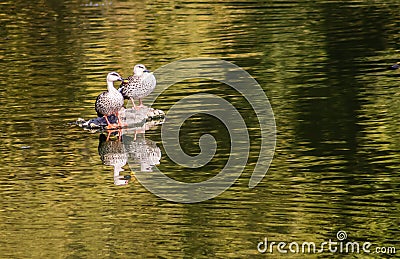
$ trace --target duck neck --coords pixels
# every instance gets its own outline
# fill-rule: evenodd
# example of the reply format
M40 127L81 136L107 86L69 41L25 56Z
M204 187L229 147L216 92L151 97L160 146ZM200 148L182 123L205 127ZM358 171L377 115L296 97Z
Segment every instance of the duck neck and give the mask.
M107 88L109 92L118 92L118 90L114 87L114 83L110 81L107 81Z

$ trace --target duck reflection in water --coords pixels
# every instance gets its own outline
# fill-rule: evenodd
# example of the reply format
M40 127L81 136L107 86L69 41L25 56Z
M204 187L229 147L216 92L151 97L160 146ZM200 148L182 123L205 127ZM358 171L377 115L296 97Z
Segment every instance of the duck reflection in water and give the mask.
M117 138L111 138L103 133L100 133L98 151L100 158L104 165L114 166L114 184L118 186L127 185L132 179L131 175L120 175L120 173L124 171L124 167L128 162L131 169L136 169L145 172L151 172L154 166L160 164L161 154L161 150L154 141L145 138L144 134L145 130L135 130L133 136L126 134L120 135L120 131ZM137 164L139 168L134 168Z
M128 155L125 150L124 145L119 136L117 139L109 139L109 134L107 137L101 132L99 139L98 151L100 158L104 165L114 166L114 184L118 186L127 185L132 177L129 175L123 176L119 174L124 171L123 166L125 166L128 160Z
M154 167L160 163L161 155L161 150L154 141L145 138L144 132L136 132L133 138L129 142L125 137L124 141L125 143L125 147L128 152L129 162L131 166L138 165L140 166L140 172L152 172Z

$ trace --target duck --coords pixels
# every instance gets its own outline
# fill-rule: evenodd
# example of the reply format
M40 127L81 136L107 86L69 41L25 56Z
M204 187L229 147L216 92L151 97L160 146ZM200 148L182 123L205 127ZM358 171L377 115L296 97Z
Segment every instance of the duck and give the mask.
M394 70L399 69L400 67L400 62L397 62L397 63L389 67L389 69Z
M129 76L127 79L122 82L118 90L126 100L127 99L131 100L134 109L137 110L143 107L142 99L150 94L155 89L156 83L156 79L152 72L151 72L142 64L136 64L133 69L133 75ZM135 98L139 100L139 104L137 107L134 102Z
M118 126L123 125L119 116L119 112L124 104L124 98L120 92L114 87L114 81L123 81L124 79L116 72L110 72L107 76L107 91L101 93L97 98L95 104L95 109L99 117L104 117L107 123L107 129L114 128L116 127L110 123L107 117L111 115L116 115L118 120Z

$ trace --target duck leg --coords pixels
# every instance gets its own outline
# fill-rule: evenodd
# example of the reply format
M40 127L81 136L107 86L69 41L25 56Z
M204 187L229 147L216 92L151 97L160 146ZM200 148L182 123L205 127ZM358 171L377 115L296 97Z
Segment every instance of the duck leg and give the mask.
M132 103L134 109L137 110L137 108L135 104L134 99L133 97L130 97L130 99Z
M139 108L144 107L143 102L142 104L142 99L139 99L139 106L137 107L141 107Z
M111 124L110 123L108 119L108 116L106 115L102 116L104 117L107 123L107 128L109 128Z
M106 115L104 115L105 121L106 119L107 124L106 128L109 129L114 129L115 128L115 124L111 124L108 119L108 116Z
M116 114L118 122L118 124L117 124L119 128L121 128L127 126L127 123L123 123L119 113L118 111Z
M121 141L122 141L122 129L118 129L118 140Z
M116 129L108 129L107 132L107 136L106 141L109 141L111 137L114 133L114 135L116 134L119 141L122 141L122 129L120 128Z
M112 131L113 132L112 130L108 130L107 132L107 136L106 141L110 141L109 140L111 136Z

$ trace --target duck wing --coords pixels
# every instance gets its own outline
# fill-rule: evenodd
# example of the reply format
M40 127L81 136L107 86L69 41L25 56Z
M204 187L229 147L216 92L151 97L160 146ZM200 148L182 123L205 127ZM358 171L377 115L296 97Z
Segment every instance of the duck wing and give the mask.
M124 99L129 99L129 95L128 93L134 79L134 77L132 76L130 76L124 80L120 85L120 86L117 90L123 95Z
M107 96L108 92L106 91L97 96L95 103L95 110L97 113L98 117L100 117L104 116L104 114L106 107L105 108L105 103L107 100Z

